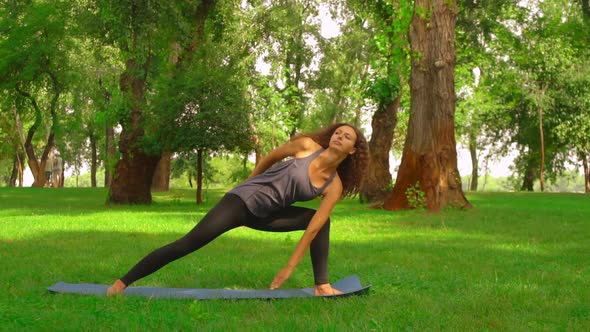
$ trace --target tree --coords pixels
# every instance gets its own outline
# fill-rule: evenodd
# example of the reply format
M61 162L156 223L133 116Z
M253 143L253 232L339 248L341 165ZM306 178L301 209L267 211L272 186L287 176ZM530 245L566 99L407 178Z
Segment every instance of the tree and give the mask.
M15 187L17 179L21 188L23 185L23 177L25 162L24 150L19 136L14 117L16 116L16 112L4 111L6 112L0 112L0 170L2 170L2 179L8 186ZM3 172L7 169L7 173Z
M184 160L196 160L196 172L197 184L196 201L199 205L202 201L203 163L209 153L224 151L232 151L244 153L252 148L251 127L248 121L251 113L247 92L247 74L253 66L253 60L243 55L248 52L248 44L236 47L243 26L232 15L231 8L217 7L218 15L223 17L224 26L223 31L216 30L216 22L207 27L200 42L201 46L198 51L188 54L182 70L173 71L161 76L155 89L158 91L149 110L152 121L147 121L146 126L162 144L162 148L166 151L180 152Z
M168 150L182 152L185 160L191 160L194 154L196 158L196 172L197 184L196 201L199 205L202 201L203 162L206 154L212 151L247 151L251 148L250 127L244 119L248 117L249 110L244 108L248 104L243 102L243 81L231 66L226 67L218 63L214 64L208 61L216 57L205 57L192 62L191 69L181 76L176 76L174 80L167 82L168 86L165 91L172 91L181 92L173 99L165 97L171 94L164 93L160 98L166 98L165 103L172 109L179 109L180 105L184 105L180 114L170 113L161 115L158 119L168 125L161 125L159 129L159 137L165 137L165 146ZM156 105L155 109L163 109ZM178 104L173 107L172 103Z
M307 130L316 130L320 124L347 122L359 127L361 126L362 109L366 106L366 97L363 92L364 84L369 78L370 59L375 56L374 46L366 42L372 38L373 33L371 28L366 26L367 20L356 17L347 8L333 8L332 10L338 13L336 17L346 22L340 28L341 34L332 38L324 39L320 46L321 58L317 74L310 85L308 91L314 93L308 110L303 120L303 127Z
M499 102L495 112L487 113L485 123L493 125L493 130L488 130L487 135L497 142L503 142L505 147L515 144L520 153L515 162L515 171L514 182L520 182L516 189L533 191L534 181L538 180L542 191L547 178L551 180L564 171L566 162L572 153L571 141L560 134L562 124L572 118L572 114L580 114L580 108L564 101L569 100L580 100L581 94L568 87L576 80L568 72L575 68L585 67L577 59L587 59L587 54L581 27L582 21L578 8L568 1L554 1L550 2L529 2L529 8L516 6L500 16L499 24L494 31L495 37L488 46L494 56L494 66L482 80ZM570 137L580 137L583 131Z
M462 192L461 181L457 167L457 158L454 126L455 104L454 77L455 54L454 41L454 30L457 7L455 1L441 0L415 0L414 13L410 30L410 37L412 56L411 82L412 112L410 116L408 132L400 166L393 191L387 198L384 205L385 209L393 210L410 207L406 193L409 188L419 187L425 194L427 210L437 211L446 206L467 207L471 206Z
M3 106L16 111L16 129L20 133L23 147L30 168L34 178L33 186L42 187L46 181L44 169L47 158L55 143L55 135L59 134L60 100L66 89L69 75L68 58L69 52L75 52L75 46L71 42L71 38L67 33L71 28L70 3L58 1L49 3L35 2L4 4L0 9L0 29L3 35L0 41L0 88L8 92L3 96L12 102ZM36 150L36 139L42 141L42 151ZM39 134L45 134L42 139L38 138ZM25 125L29 126L24 136Z
M108 203L151 203L151 185L155 169L162 152L157 146L158 139L151 137L151 133L145 131L145 122L150 120L146 114L152 93L147 93L161 69L162 60L170 56L177 56L182 59L199 49L206 21L215 4L214 0L204 0L196 4L186 1L181 2L149 1L123 1L98 0L94 2L97 14L92 23L100 22L100 28L96 30L95 37L105 44L117 47L123 57L124 69L120 76L119 87L126 101L125 110L118 112L120 123L122 127L119 142L121 157L115 168L115 175L109 189ZM171 42L177 42L179 47L171 47ZM185 61L179 60L180 65Z
M478 189L479 167L480 161L483 151L482 147L486 147L486 155L482 157L487 160L499 152L495 148L496 137L492 138L495 133L505 128L498 129L497 126L504 123L486 121L486 117L501 107L496 101L490 90L489 78L496 68L496 57L501 56L494 53L491 46L502 34L497 32L504 28L503 21L513 19L514 13L514 1L510 0L500 1L460 1L456 27L457 61L455 69L455 87L457 92L456 119L455 124L457 133L460 140L469 149L472 165L471 179L469 188L474 191Z
M368 10L371 23L374 27L375 32L372 41L377 52L371 63L372 76L367 84L366 95L376 103L376 109L372 117L372 131L369 143L369 161L361 189L361 199L368 202L383 200L392 178L389 169L389 161L395 130L398 120L397 115L402 96L403 86L407 81L409 66L409 46L407 36L412 15L411 2L397 1L390 2L384 1L376 1Z

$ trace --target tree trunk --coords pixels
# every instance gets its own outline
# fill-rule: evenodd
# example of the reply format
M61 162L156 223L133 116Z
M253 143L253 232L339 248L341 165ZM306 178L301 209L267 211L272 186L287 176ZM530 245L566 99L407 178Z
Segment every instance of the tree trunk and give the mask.
M25 153L27 157L27 162L32 174L34 178L33 187L41 187L45 184L46 180L44 171L45 163L42 159L40 166L37 159L32 143L33 138L37 129L41 124L42 120L41 115L41 111L38 106L35 99L31 95L24 91L18 90L22 95L29 99L33 107L35 114L35 121L32 125L27 132L27 136L23 145ZM49 138L54 138L51 134ZM42 170L40 173L40 169Z
M460 175L458 171L454 121L455 109L454 70L455 61L454 34L455 21L458 9L454 0L416 0L414 14L410 30L411 54L413 54L411 74L411 96L412 102L409 126L401 162L393 191L387 198L384 204L384 209L395 210L411 207L405 192L411 187L418 186L425 195L425 207L431 211L436 211L448 205L464 208L472 206L465 197L461 185Z
M540 140L541 158L539 166L539 171L540 189L542 193L544 190L544 174L545 152L544 135L543 124L543 110L539 108L538 114L539 112L539 126Z
M91 150L91 187L95 188L97 185L96 177L97 167L97 144L95 135L89 135Z
M128 96L131 108L128 118L123 121L119 147L121 154L121 158L116 165L115 172L109 191L107 203L126 204L148 204L152 203L151 185L155 169L160 157L155 155L147 155L140 146L144 133L142 124L143 114L141 109L144 104L145 78L137 75L146 70L147 64L139 65L133 58L126 61L126 70L121 76L120 89Z
M26 141L23 131L23 127L18 114L14 110L15 120L15 125L19 141L18 147L15 147L16 154L16 158L18 159L19 164L18 173L19 187L23 188L23 177L25 166L26 155L21 151L24 151L25 140Z
M120 143L121 159L117 164L114 177L110 188L108 202L113 203L151 203L151 185L157 164L160 159L160 155L149 155L144 152L139 145L144 135L142 122L143 118L143 113L141 109L144 104L145 82L150 59L149 57L140 64L137 59L127 59L126 64L126 71L121 75L120 90L129 96L131 110L128 118L122 123L123 127L120 137ZM205 20L215 4L215 0L202 0L194 16L195 32L192 40L185 50L184 54L180 55L175 59L177 68L181 66L188 55L196 51L204 34ZM133 45L137 45L137 33L131 37Z
M117 164L114 176L109 191L108 203L125 204L149 204L152 200L150 189L154 171L159 158L156 156L150 156L135 148L132 153L126 154L122 154L122 158Z
M534 185L535 173L534 168L535 168L533 159L529 156L529 161L528 159L524 175L523 182L521 189L521 191L533 191L534 189Z
M45 147L41 157L40 164L37 160L31 142L27 140L28 144L25 145L25 149L27 152L28 159L30 168L34 178L34 183L33 181L32 187L43 187L47 181L45 174L45 167L49 153L53 147L54 143L54 135L55 134L51 133Z
M588 158L588 154L584 153L582 156L582 161L584 174L585 192L586 194L590 194L590 166Z
M258 135L257 134L253 134L254 145L255 157L255 165L259 165L258 164L262 159L263 158L262 153L262 149L260 145L260 139ZM252 128L254 133L256 132L254 127L252 124Z
M24 148L28 161L29 167L33 175L34 179L32 187L43 187L47 180L45 176L45 164L50 151L54 145L54 136L55 128L57 125L57 116L56 112L57 104L61 91L60 91L58 82L55 76L48 72L48 74L53 86L53 95L50 103L49 110L52 120L52 124L49 130L44 150L42 154L40 164L37 159L32 144L32 140L38 127L42 124L42 113L36 100L31 94L16 87L16 91L24 97L29 100L34 111L35 115L35 123L29 128L24 146Z
M392 179L389 169L389 155L393 141L394 131L397 124L397 114L399 107L401 98L401 94L387 105L378 109L373 116L372 121L372 131L371 138L369 142L369 162L365 174L361 189L361 199L366 202L373 202L383 200L387 189Z
M108 188L111 186L113 176L112 172L112 168L115 158L116 151L115 150L114 138L115 136L113 127L107 124L106 126L105 145L105 151L106 151L104 164L105 172L104 186Z
M8 187L16 187L16 181L19 176L19 168L20 164L19 160L18 151L15 156L13 164L13 168L11 174L8 185L10 186Z
M164 152L157 165L154 175L152 183L152 191L157 191L162 192L169 191L169 185L171 165L171 158L172 154L169 152Z
M110 187L112 180L112 170L116 152L114 142L114 130L110 123L105 123L105 153L104 160L103 164L105 172L104 183L104 187ZM98 80L99 85L103 91L105 105L109 105L112 95L102 84L102 79L100 76Z
M469 148L472 164L472 176L470 186L470 190L473 191L477 191L478 187L478 176L479 178L478 169L478 165L479 163L477 153L477 144L475 136L476 135L470 134L469 139Z
M202 162L203 150L198 148L197 153L197 181L196 200L196 204L199 205L202 203L202 187L203 177Z
M64 179L65 171L65 161L61 170L61 172L59 182L59 187L62 188L64 187L65 177Z
M19 187L23 187L24 174L25 164L25 157L21 152L17 153L17 157L20 159L18 160L19 166L18 173Z

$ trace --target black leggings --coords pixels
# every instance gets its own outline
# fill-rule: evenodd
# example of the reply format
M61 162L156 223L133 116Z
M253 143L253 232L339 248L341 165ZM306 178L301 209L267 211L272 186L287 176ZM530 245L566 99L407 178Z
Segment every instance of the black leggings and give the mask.
M240 226L245 226L259 230L275 232L283 232L299 230L305 230L316 211L311 209L301 207L291 206L281 210L268 217L260 218L253 215L239 197L233 194L226 194L191 231L181 238L150 253L135 265L121 280L126 286L158 270L169 263L201 248L223 233ZM328 283L328 261L330 220L329 219L311 243L310 252L314 275L316 285Z

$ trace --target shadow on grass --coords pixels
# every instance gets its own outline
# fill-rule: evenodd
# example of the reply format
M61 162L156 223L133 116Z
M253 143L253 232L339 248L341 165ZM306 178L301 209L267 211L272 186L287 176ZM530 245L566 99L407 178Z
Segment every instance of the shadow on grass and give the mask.
M559 285L578 281L589 272L587 262L582 255L583 246L574 246L559 252L533 252L516 248L503 248L490 241L466 238L449 241L434 241L409 236L393 241L375 239L360 242L348 241L331 241L331 274L333 280L352 274L358 274L365 283L372 283L376 289L392 287L428 291L459 291L473 282L517 283L524 278L533 283L559 281ZM4 253L3 262L4 272L2 278L8 286L8 293L17 296L25 292L35 291L59 281L93 283L108 283L121 276L145 254L184 235L171 233L154 235L141 233L94 232L50 232L23 240L1 241L0 247ZM156 273L142 280L139 284L157 286L219 288L227 287L248 288L266 288L278 270L286 263L300 236L301 232L267 233L241 228L223 235L202 249L168 265ZM311 285L313 281L309 259L305 257L285 287L297 288Z
M590 263L588 235L587 200L578 196L524 195L482 195L475 209L463 212L445 211L437 215L371 210L353 201L344 201L334 210L330 259L330 272L332 281L351 274L359 275L362 282L374 285L369 296L324 304L316 302L307 309L298 307L303 301L272 304L264 308L282 320L313 315L320 317L340 317L344 322L343 329L368 317L374 325L359 325L359 330L414 330L443 329L460 330L469 325L474 330L587 330L590 319ZM16 327L46 324L42 329L49 330L63 323L71 330L79 329L78 322L96 321L111 325L114 317L122 322L136 317L129 330L141 329L153 317L152 329L170 316L169 328L178 329L178 323L186 319L187 303L149 301L141 300L106 300L72 296L52 296L45 288L58 281L108 284L122 275L147 253L185 234L175 231L176 221L165 231L155 234L146 233L151 225L135 221L124 231L115 223L105 224L102 231L83 231L68 229L86 221L78 218L46 220L40 215L79 215L107 213L104 218L120 217L115 212L127 211L140 217L155 213L154 224L184 214L190 217L207 211L216 200L199 207L193 204L193 190L154 195L156 204L149 206L125 206L110 208L104 206L104 193L97 189L81 190L0 190L0 226L7 221L13 231L24 228L0 239L0 254L3 269L0 278L4 291L0 295L0 325L4 316ZM206 288L266 288L278 270L287 262L301 233L267 233L241 228L225 234L204 248L167 266L135 284L152 286ZM227 322L227 310L235 307L233 314L239 321L232 329L239 329L257 312L267 313L251 303L237 304L224 302L205 305L214 321L216 328ZM309 258L305 257L284 287L295 288L311 286L313 279ZM171 316L171 306L185 315ZM87 221L100 224L103 215ZM37 212L36 219L27 222L26 217ZM186 230L195 223L187 220ZM317 202L303 204L313 207Z
M364 284L374 285L369 296L339 304L353 310L367 309L369 314L376 309L375 321L387 325L393 311L397 321L412 327L418 318L426 321L425 325L435 324L438 316L449 321L440 324L452 325L454 315L462 316L464 324L474 324L484 317L486 321L518 326L531 320L538 326L551 326L562 330L571 320L580 326L590 317L590 308L587 301L590 296L589 267L586 256L564 252L522 250L498 247L501 243L494 239L458 237L451 241L437 241L435 236L430 237L407 235L393 241L377 235L359 240L333 240L331 244L330 271L332 281L356 273ZM110 311L113 306L131 314L135 309L145 313L151 300L137 299L115 302L71 295L50 295L45 288L58 281L108 284L122 275L145 254L180 237L181 233L150 234L130 232L64 231L32 235L24 239L0 242L3 270L0 280L5 286L0 302L12 303L6 315L30 322L42 307L50 315L72 317L79 306L90 312L99 306ZM269 233L240 228L223 235L202 249L168 265L159 271L139 281L135 285L162 287L260 289L267 288L275 274L287 261L301 232ZM311 265L306 256L283 288L309 287L313 284ZM335 238L339 237L339 221L333 224ZM224 309L228 304L216 304L213 311Z
M148 205L141 204L135 205L126 205L106 204L107 189L103 188L0 188L0 209L12 211L7 213L0 213L0 216L16 216L20 214L53 215L72 215L102 213L111 211L122 212L140 212L144 211L153 212L167 212L174 213L181 212L208 211L224 194L224 190L210 190L206 193L204 203L196 206L193 190L175 190L164 193L153 193L153 203Z

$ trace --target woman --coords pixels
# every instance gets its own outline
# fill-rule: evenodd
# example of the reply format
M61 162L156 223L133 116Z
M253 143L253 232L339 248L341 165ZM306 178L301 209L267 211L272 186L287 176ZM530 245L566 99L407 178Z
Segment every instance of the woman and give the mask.
M308 248L310 249L315 282L315 295L333 295L342 293L332 287L328 280L329 216L337 201L344 197L358 192L368 154L368 148L365 138L357 128L347 124L336 124L315 133L301 135L274 150L259 162L248 180L228 192L189 233L176 241L154 251L146 256L123 277L115 281L107 291L107 295L120 294L133 282L156 271L165 265L202 247L220 235L236 227L245 226L255 229L275 232L301 230L305 231L288 262L277 274L270 285L271 289L279 288L290 276ZM293 202L310 200L321 195L323 199L317 211L301 207L291 206ZM272 166L277 162L289 156L294 158Z

